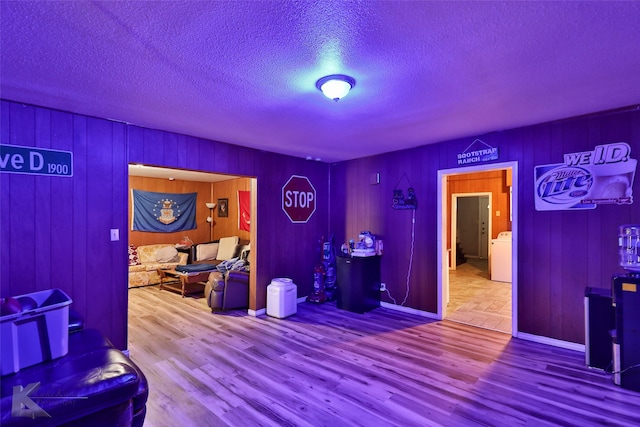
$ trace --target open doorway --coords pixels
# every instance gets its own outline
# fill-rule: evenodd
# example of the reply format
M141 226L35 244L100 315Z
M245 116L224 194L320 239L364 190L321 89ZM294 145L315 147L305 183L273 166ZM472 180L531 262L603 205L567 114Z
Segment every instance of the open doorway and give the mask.
M217 241L224 237L239 236L238 247L248 253L249 269L249 307L252 306L251 296L256 294L253 288L256 282L257 214L257 179L251 177L220 174L207 172L130 164L129 169L128 187L129 215L129 229L127 233L131 257L131 244L138 250L143 246L167 245L176 247L179 257L188 256L186 263L191 263L196 255L195 244ZM195 227L185 231L169 232L132 231L132 193L134 189L158 193L167 193L183 195L195 194ZM136 264L132 269L130 261L128 284L129 289L159 285L159 280L147 267L138 272ZM192 243L192 247L183 247L182 242ZM196 295L200 288L190 285ZM184 284L181 295L185 296ZM185 261L181 257L179 263Z
M504 163L438 171L438 224L440 228L438 243L438 262L441 267L438 276L438 317L511 334L517 336L517 162ZM491 245L502 232L508 232L512 238L512 249L509 260L512 265L512 271L508 281L491 280ZM461 231L468 234L466 241L467 248L461 251L457 249ZM489 179L497 182L495 189L488 191L473 190L488 184ZM464 225L459 220L461 208L469 212ZM459 258L466 250L471 255L462 262ZM476 180L483 185L474 185L472 180ZM483 238L483 218L486 222ZM490 198L486 199L486 193L492 194ZM486 217L481 213L486 208Z

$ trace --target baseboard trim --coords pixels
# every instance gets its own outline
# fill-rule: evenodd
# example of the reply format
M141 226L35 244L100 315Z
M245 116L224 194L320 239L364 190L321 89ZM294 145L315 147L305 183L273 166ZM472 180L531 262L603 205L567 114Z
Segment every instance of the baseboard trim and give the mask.
M248 311L248 315L255 317L266 314L266 310L264 307L263 309L255 310L249 309Z
M248 315L255 317L257 317L261 315L266 315L266 308L265 308L257 310L253 310L249 309L248 311ZM296 301L298 305L299 304L306 301L306 296L302 297L298 297Z
M432 319L439 320L437 314L429 312L408 307L402 306L381 301L380 303L381 307L393 310L415 315Z
M514 337L529 341L535 342L552 346L576 351L584 353L585 351L585 345L557 339L536 335L519 332L513 336ZM441 320L436 313L429 312L412 308L389 303L381 301L380 306L388 309L436 320ZM260 315L266 314L266 309L256 310L248 310L249 315L256 317ZM297 299L297 303L305 302L307 297L305 296Z
M555 339L543 336L535 335L526 333L518 332L515 337L525 340L544 344L556 347L572 350L584 353L585 351L585 345L562 340Z

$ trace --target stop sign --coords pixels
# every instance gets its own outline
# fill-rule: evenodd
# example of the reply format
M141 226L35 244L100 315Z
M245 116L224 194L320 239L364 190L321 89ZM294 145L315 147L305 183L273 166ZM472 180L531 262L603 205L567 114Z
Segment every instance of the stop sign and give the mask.
M316 191L307 177L302 176L292 175L282 188L282 208L285 213L293 223L306 223L316 210Z

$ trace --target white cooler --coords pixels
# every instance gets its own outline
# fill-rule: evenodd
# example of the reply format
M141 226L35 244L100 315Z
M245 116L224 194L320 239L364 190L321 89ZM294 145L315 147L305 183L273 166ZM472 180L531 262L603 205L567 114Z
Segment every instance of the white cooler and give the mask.
M273 317L284 318L297 312L297 286L288 278L274 278L267 287L267 303L266 314Z

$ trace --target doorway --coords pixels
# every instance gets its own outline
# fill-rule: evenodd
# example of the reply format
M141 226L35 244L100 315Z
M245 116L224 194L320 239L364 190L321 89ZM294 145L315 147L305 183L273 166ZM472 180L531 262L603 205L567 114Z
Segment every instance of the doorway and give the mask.
M492 192L480 192L478 193L453 193L451 199L451 267L452 271L467 258L477 258L483 260L487 260L489 256L490 237L492 233L492 224L490 220L490 213L492 209Z
M438 318L454 320L480 327L497 330L517 336L517 217L517 162L502 163L444 170L438 171L438 194L437 221L440 231L438 235L438 312ZM497 217L501 217L499 222L504 223L505 218L511 218L512 243L512 274L510 283L491 281L489 275L490 245L493 234L504 230L504 225L491 230L491 225ZM449 180L463 180L483 172L503 173L508 179L503 180L506 184L501 190L497 200L483 199L484 193L451 193ZM496 310L498 302L490 301L491 288L496 287L505 292L502 303L506 306L500 313L502 326L491 326L496 317L492 315L489 323L476 323L476 316L468 316L468 320L461 320L454 314L460 307L460 302L466 295L459 294L460 282L466 293L481 299L472 302L479 309ZM456 241L459 235L458 228L461 207L469 211L473 218L470 222L478 222L477 227L470 227L472 236L467 244L474 247L475 253L464 263L456 269L457 260ZM486 237L482 237L482 218L486 218L485 231ZM482 205L487 206L486 217L481 215ZM505 320L505 314L508 310L509 315ZM462 205L457 202L464 199Z
M255 302L251 298L255 298L255 289L257 265L257 181L255 177L221 174L209 172L134 164L129 164L128 187L132 186L132 179L136 179L141 189L171 193L197 193L196 221L197 228L186 232L162 233L146 233L145 239L157 239L158 241L145 241L141 244L173 243L186 234L195 243L202 243L227 236L238 235L241 241L249 241L251 246L248 257L250 266L250 286L249 307L255 307ZM249 192L249 230L240 228L240 190ZM223 199L227 207L234 207L223 216L218 206ZM129 195L129 221L131 221L131 195ZM127 241L130 237L130 230L127 230ZM248 309L250 314L256 310ZM218 190L214 192L214 184ZM174 184L163 184L162 182Z

